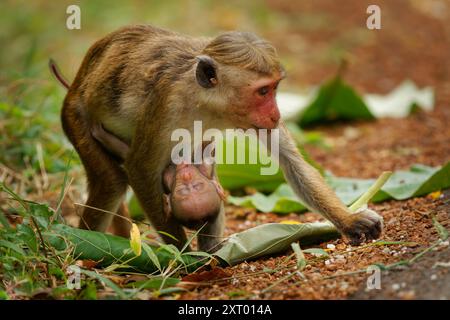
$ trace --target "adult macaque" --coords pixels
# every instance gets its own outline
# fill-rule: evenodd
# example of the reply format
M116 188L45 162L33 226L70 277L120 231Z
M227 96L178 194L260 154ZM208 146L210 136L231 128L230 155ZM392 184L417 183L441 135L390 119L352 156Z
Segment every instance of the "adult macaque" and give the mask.
M110 34L95 43L88 51L64 101L62 116L63 129L79 154L87 173L89 194L82 221L81 227L104 232L113 217L104 211L122 211L121 206L128 184L132 187L141 205L155 228L173 235L178 241L166 236L164 240L182 247L186 239L182 226L172 217L167 218L163 210L162 195L164 191L162 177L164 169L169 165L172 147L177 143L171 141L171 133L178 128L184 128L192 132L194 120L202 121L203 128L280 129L280 164L290 185L309 208L320 213L336 225L339 231L355 242L379 237L382 230L382 218L373 211L367 210L352 214L325 183L320 174L303 160L282 121L275 99L276 89L284 74L275 50L269 43L250 33L238 32L228 32L211 39L189 37L153 27L141 25L126 27ZM91 126L98 122L109 132L131 146L122 167L91 135ZM200 250L207 250L216 245L222 236L223 224L223 209L220 214L202 230L203 235L199 236Z

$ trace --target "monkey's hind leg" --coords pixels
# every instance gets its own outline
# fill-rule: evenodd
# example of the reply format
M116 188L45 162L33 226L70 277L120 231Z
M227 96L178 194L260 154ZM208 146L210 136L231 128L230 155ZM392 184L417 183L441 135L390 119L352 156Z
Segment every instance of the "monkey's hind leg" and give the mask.
M124 199L128 184L127 176L125 172L116 161L103 148L92 136L87 122L82 115L81 108L81 104L73 102L66 98L62 113L62 117L63 129L77 151L85 168L88 182L88 199L84 208L80 222L80 228L98 231L105 232L114 217L110 212L116 213Z
M127 238L129 238L130 234L131 225L130 216L128 209L125 203L126 202L122 202L118 209L117 213L114 217L111 224L111 233L120 236Z

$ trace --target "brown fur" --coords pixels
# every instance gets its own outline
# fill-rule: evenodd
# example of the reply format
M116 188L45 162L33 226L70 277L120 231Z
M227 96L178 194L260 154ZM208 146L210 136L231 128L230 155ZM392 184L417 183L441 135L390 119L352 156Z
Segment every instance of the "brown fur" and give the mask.
M194 119L203 121L203 130L214 128L221 129L239 127L244 129L257 126L252 121L271 125L280 118L277 110L257 115L252 107L252 89L257 82L266 81L277 84L283 73L274 48L267 42L249 33L229 32L212 39L187 37L150 26L130 26L119 30L94 43L86 55L65 99L62 114L63 128L79 154L87 173L89 192L88 205L110 211L117 211L123 199L128 183L132 187L140 203L156 229L170 233L179 240L175 244L182 247L186 239L182 226L173 220L166 221L162 209L162 172L170 162L170 152L174 142L170 141L172 131L177 128L192 129ZM379 217L371 220L366 215L350 216L348 211L313 169L303 161L287 132L282 129L281 163L290 184L312 209L316 209L332 221L343 232L356 238L363 234L373 237L378 236ZM109 132L130 145L130 151L122 167L91 135L91 127L98 122ZM211 88L205 89L197 83L195 74L200 55L206 55L214 61L217 71ZM209 224L200 232L208 235L199 237L200 250L209 250L216 246L223 230L223 202L221 213L215 222ZM111 216L96 210L85 208L82 227L104 231L111 220ZM165 241L173 243L172 238L164 237Z

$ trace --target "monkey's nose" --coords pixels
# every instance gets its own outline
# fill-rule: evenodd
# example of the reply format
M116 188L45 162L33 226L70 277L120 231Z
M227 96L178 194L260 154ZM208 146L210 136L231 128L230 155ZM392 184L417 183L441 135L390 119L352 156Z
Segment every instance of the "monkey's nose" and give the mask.
M192 173L190 172L183 172L182 175L182 179L187 182L188 181L192 180Z
M274 123L278 123L278 120L279 122L281 116L279 111L277 107L275 109L270 116L270 118Z

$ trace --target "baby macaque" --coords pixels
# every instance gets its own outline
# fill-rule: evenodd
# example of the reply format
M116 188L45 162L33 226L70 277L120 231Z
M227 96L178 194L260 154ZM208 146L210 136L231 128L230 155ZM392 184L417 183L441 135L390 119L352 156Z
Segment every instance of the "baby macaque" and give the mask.
M164 188L163 199L164 211L167 218L172 217L188 228L197 229L210 219L214 219L219 214L221 207L221 200L225 200L225 194L223 189L217 179L211 159L198 165L184 163L177 165L171 164L163 171L163 180ZM93 124L91 131L92 136L104 147L110 152L124 160L129 150L129 146L124 142L104 129L100 124Z
M225 193L218 181L214 171L214 166L205 162L199 165L187 164L171 165L164 170L163 177L165 191L163 198L164 211L168 217L171 215L184 226L193 229L197 229L210 219L214 219L219 213L221 208L221 200L225 200Z

